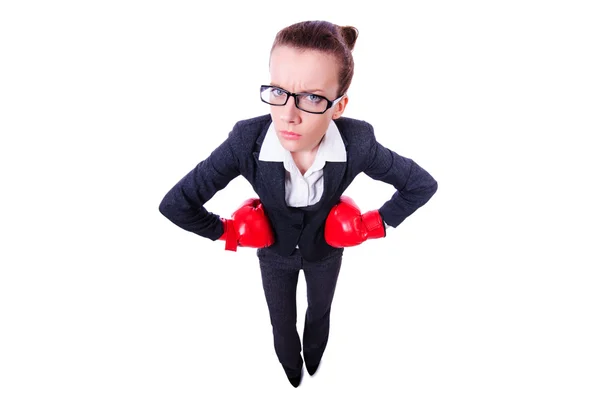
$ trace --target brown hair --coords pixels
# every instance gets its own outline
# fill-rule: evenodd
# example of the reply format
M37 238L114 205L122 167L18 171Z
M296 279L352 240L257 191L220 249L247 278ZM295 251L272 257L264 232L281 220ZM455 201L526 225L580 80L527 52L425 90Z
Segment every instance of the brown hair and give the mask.
M346 93L351 83L354 71L354 64L352 53L358 35L358 31L355 27L349 26L339 26L329 22L323 21L304 21L289 26L279 31L276 36L270 53L278 46L287 46L302 50L317 50L327 54L331 54L337 58L340 65L338 81L339 85L338 97Z

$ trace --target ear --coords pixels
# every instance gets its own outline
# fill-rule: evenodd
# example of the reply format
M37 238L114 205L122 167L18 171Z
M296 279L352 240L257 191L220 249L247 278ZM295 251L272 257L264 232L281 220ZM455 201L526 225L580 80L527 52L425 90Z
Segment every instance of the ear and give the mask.
M341 117L347 105L348 101L348 98L345 94L344 96L334 107L334 111L332 117L332 119L337 119Z

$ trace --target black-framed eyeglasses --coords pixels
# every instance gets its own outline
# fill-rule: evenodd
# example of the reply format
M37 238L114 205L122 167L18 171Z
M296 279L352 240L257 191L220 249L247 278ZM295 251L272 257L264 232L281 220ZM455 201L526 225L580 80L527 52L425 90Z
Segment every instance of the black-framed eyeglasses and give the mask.
M301 110L309 113L318 114L323 114L342 99L343 95L332 101L323 96L311 93L292 93L277 86L261 85L260 92L261 101L274 106L285 106L290 96L294 97L296 107Z

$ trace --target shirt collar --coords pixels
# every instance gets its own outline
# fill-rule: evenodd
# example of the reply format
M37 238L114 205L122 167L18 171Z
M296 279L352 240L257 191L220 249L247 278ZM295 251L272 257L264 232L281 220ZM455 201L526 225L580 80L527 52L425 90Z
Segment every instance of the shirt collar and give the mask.
M347 158L346 149L337 125L331 120L327 130L319 146L315 160L319 162L346 162ZM262 144L259 156L259 160L264 161L284 162L288 158L289 152L280 143L275 130L273 123L271 123Z

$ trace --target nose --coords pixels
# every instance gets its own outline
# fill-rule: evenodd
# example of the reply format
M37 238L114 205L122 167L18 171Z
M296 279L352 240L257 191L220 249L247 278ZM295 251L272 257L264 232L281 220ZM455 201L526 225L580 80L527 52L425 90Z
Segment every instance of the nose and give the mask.
M300 115L300 111L296 106L294 98L290 97L287 102L284 106L280 107L281 110L280 117L281 120L287 123L294 124L299 122Z

